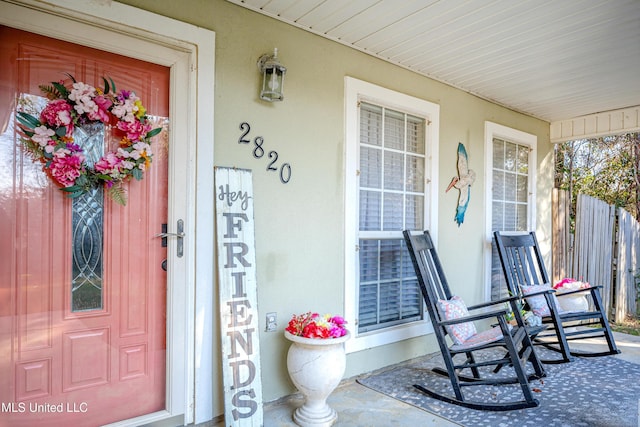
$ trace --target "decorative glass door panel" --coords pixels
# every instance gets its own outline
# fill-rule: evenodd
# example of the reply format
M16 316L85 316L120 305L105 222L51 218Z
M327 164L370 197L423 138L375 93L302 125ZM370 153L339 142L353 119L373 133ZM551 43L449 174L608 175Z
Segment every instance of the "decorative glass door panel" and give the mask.
M73 312L80 311L102 309L103 305L102 279L103 263L104 191L100 185L72 200L72 275L71 308ZM101 158L104 153L105 132L103 123L92 123L80 127L76 127L74 131L74 142L84 149L87 165L92 166Z
M168 253L156 236L167 221L167 189L168 153L167 140L169 70L163 67L0 26L0 54L3 67L0 89L3 102L0 106L0 235L6 240L0 248L0 400L3 404L0 425L23 426L95 426L131 418L165 409L165 388L166 273L161 267ZM68 86L71 82L66 73L93 86L102 86L102 76L113 79L119 89L133 90L153 117L153 126L166 129L152 140L153 162L140 181L132 180L124 185L127 195L127 206L121 206L110 199L102 188L96 188L77 198L69 198L23 149L15 119L16 111L31 111L36 115L47 103L38 85L61 81ZM85 155L94 162L106 151L118 148L112 124L77 127L73 142L82 145Z

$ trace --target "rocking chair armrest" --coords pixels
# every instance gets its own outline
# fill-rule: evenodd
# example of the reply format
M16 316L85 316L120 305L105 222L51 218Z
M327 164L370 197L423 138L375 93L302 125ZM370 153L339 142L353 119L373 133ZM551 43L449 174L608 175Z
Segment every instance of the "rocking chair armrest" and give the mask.
M585 293L587 292L592 293L598 290L603 287L600 285L596 285L594 286L590 286L587 288L585 288L574 290L563 292L558 292L558 290L556 290L556 296L559 297L570 295L578 293Z
M507 311L504 307L503 309L487 311L480 313L472 315L465 316L453 319L447 320L442 320L437 323L444 326L449 325L468 322L486 319L489 318L496 318L507 314Z
M478 304L471 306L466 307L469 311L496 305L500 305L514 301L520 300L523 297L517 296L512 296L510 297L509 297L493 301L490 301Z
M522 298L526 298L541 295L546 295L544 294L550 295L555 293L557 296L557 291L554 289L544 289L546 290L532 292L525 295L522 295Z

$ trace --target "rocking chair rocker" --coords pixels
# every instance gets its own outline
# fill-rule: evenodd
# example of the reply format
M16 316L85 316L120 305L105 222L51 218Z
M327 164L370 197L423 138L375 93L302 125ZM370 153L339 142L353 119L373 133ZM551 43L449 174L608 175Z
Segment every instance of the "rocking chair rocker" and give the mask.
M612 332L607 319L599 290L600 286L592 286L559 294L552 289L534 232L514 234L506 234L496 231L494 236L506 281L510 294L524 297L535 313L541 316L543 324L553 325L553 330L549 329L549 333L536 335L533 345L540 345L562 354L560 359L544 360L543 363L564 363L572 361L574 356L590 357L619 354ZM590 352L571 350L568 341L592 338L603 336L606 340L609 350L602 352ZM575 295L590 296L594 308L580 311L563 311L558 300ZM588 325L599 325L596 327L581 328ZM580 328L575 328L579 322Z
M529 384L530 380L544 377L545 373L541 363L538 359L518 308L518 297L489 302L467 308L459 297L452 295L429 232L413 236L408 230L403 233L410 254L421 291L424 298L445 365L447 370L435 368L434 372L448 376L455 396L443 394L418 384L413 386L434 398L450 403L481 410L502 411L535 407L540 404L534 397ZM466 399L462 391L463 386L503 385L504 384L518 384L523 396L522 400L499 402ZM510 365L515 373L515 377L481 376L481 370L494 368L493 372ZM491 360L476 360L477 351L494 347L506 348L506 354L501 350L498 354L490 354ZM498 325L478 333L475 327L474 321L487 321ZM508 325L507 314L512 311L517 322L516 326ZM534 373L527 376L526 367L528 361L532 364ZM466 356L463 361L453 360L456 355ZM461 373L468 368L473 376L466 376ZM446 341L446 334L453 340L452 346ZM475 315L468 312L481 311Z

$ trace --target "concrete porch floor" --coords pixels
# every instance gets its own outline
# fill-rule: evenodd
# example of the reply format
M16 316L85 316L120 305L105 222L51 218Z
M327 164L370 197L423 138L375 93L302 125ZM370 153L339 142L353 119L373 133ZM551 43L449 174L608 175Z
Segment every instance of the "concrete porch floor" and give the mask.
M346 427L385 427L396 426L401 427L458 426L460 425L447 420L367 388L355 382L355 378L345 379L332 394L328 400L329 405L338 412L338 419L335 426ZM294 394L264 405L264 427L297 427L292 418L292 412L304 402L299 394ZM626 334L614 333L617 346L623 352L615 357L640 365L640 337ZM606 347L603 339L584 340L581 344L573 343L572 347L585 350ZM202 426L225 427L224 421L208 424Z

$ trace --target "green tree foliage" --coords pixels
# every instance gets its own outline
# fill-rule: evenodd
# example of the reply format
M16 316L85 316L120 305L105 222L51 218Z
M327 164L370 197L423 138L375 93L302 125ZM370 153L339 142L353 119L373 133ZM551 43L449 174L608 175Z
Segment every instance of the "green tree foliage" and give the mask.
M640 133L629 133L627 134L590 139L570 141L557 145L555 150L556 158L556 187L569 191L572 202L572 218L574 218L577 195L581 193L600 199L612 205L623 208L640 220Z

